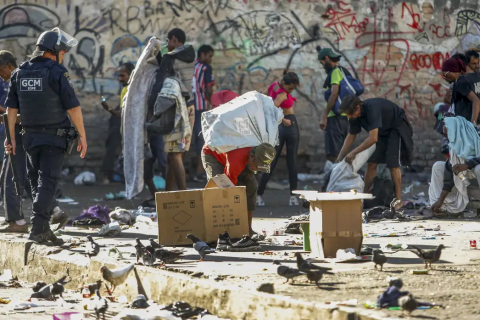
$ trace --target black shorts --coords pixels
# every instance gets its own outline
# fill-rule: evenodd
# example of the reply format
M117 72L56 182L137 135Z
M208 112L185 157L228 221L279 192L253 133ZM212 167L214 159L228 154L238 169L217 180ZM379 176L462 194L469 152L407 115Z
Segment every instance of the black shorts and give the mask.
M379 136L376 145L376 149L368 161L368 163L386 164L387 168L396 168L400 167L401 142L401 138L399 133L397 129L392 129L388 134L383 136Z
M335 115L327 118L327 126L325 134L325 147L326 157L337 157L343 147L344 141L347 136L349 132L349 122L346 116Z

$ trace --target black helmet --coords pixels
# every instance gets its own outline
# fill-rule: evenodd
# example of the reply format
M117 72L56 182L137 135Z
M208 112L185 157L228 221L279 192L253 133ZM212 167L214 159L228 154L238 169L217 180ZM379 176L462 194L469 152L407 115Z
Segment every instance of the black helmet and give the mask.
M57 53L63 50L67 51L78 44L78 41L73 37L58 28L55 28L50 31L43 32L38 39L36 44L37 48L39 45L42 49Z

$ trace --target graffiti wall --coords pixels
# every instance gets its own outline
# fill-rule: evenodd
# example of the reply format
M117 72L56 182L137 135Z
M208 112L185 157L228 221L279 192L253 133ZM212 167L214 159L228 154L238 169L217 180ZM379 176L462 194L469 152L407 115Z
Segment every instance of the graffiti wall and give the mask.
M480 10L478 1L468 0L369 1L365 0L165 0L151 1L129 0L120 1L40 0L0 0L0 47L12 51L20 60L33 51L36 39L42 31L58 26L78 38L79 44L65 59L85 114L85 121L90 139L90 152L86 164L72 158L68 161L71 165L98 168L102 160L109 116L100 106L100 100L103 95L113 104L118 103L118 95L121 88L116 79L116 67L123 62L135 62L151 36L165 38L170 29L180 26L187 34L187 42L197 47L203 44L211 44L216 50L213 65L217 90L228 89L241 93L251 90L265 91L269 84L280 79L284 69L298 72L302 86L293 94L299 99L295 108L301 131L300 154L306 156L310 167L323 160L323 133L318 128L318 120L326 105L322 88L326 75L316 58L316 46L332 47L343 55L341 63L363 81L366 89L364 98L377 96L391 99L405 110L419 137L416 152L416 164L422 166L431 165L438 152L437 135L431 130L433 105L442 100L445 89L440 70L443 61L455 53L480 46Z

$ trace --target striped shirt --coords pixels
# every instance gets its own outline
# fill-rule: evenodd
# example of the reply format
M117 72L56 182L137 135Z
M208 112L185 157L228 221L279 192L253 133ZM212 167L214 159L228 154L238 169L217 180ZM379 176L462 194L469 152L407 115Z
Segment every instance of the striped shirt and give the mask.
M206 100L205 95L206 88L214 84L214 79L211 66L200 61L196 61L194 68L194 72L192 82L192 90L194 97L195 109L199 111L203 110L207 110L207 105L208 101Z

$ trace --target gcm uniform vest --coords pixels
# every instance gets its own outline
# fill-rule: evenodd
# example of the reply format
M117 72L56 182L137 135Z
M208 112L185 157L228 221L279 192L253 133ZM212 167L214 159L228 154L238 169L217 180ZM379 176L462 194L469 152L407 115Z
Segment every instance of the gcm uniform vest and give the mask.
M67 112L63 108L59 95L50 87L49 75L52 67L58 63L52 60L47 62L35 62L31 64L25 62L20 65L17 77L17 93L19 98L21 121L23 126L45 126L63 122L67 116Z

